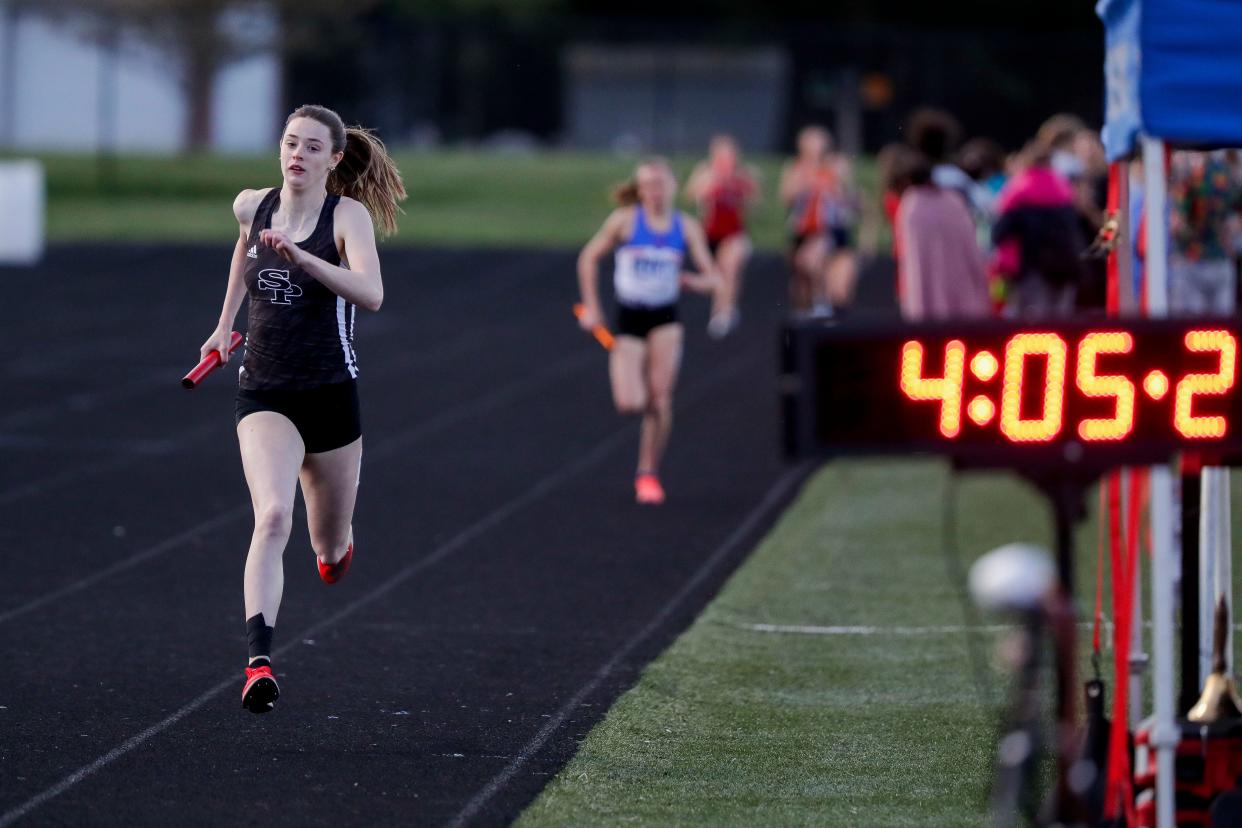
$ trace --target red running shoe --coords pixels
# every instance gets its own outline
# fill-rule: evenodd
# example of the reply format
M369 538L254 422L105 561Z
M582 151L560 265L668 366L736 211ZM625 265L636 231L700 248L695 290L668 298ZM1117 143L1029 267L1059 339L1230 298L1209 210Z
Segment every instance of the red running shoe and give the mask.
M649 473L637 475L635 483L636 502L640 504L659 505L665 503L665 492L657 476Z
M326 564L317 558L318 570L320 578L326 583L331 584L335 583L343 577L349 568L352 560L353 548L352 541L349 545L345 554L339 561L334 564Z
M274 709L274 705L279 696L279 687L269 665L263 665L256 668L245 668L246 681L242 693L242 706L251 712L257 714L270 712Z

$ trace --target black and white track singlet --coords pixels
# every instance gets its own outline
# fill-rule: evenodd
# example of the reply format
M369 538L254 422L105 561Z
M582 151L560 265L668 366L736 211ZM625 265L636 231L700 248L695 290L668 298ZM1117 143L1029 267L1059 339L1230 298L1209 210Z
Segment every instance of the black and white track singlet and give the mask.
M245 278L249 299L248 330L239 381L244 390L284 389L296 390L349 381L359 374L353 345L355 306L336 294L299 267L281 257L274 249L259 242L260 231L270 228L273 213L279 206L279 188L271 190L262 200L255 215L247 243ZM335 266L341 264L334 233L334 211L341 197L329 194L326 198L312 235L297 246Z

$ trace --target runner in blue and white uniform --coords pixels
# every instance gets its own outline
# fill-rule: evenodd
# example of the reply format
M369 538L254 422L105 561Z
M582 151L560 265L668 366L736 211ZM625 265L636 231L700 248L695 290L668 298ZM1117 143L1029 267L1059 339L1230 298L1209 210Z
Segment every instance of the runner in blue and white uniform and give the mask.
M642 425L635 488L638 503L659 504L666 498L657 472L672 428L672 398L681 360L683 333L677 305L682 287L710 296L721 283L700 223L672 207L677 185L668 162L657 158L640 163L632 179L619 187L614 195L620 206L611 213L595 236L584 247L578 259L578 277L585 311L578 320L585 330L592 330L603 318L598 289L598 264L606 254L615 249L614 287L617 302L616 341L610 355L610 378L615 406L622 415L642 415ZM700 272L683 271L683 260L688 253Z

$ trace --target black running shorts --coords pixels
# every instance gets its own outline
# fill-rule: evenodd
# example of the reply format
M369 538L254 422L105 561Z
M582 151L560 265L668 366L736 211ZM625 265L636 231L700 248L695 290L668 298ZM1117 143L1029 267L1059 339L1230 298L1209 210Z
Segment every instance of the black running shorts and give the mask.
M619 305L617 314L616 331L617 335L631 336L645 339L652 330L661 326L678 323L679 318L676 304L649 308Z
M250 414L261 411L271 411L282 415L291 421L301 436L308 454L327 452L352 443L362 435L357 381L351 380L307 389L287 390L283 389L261 390L239 389L236 400L236 419L237 423Z

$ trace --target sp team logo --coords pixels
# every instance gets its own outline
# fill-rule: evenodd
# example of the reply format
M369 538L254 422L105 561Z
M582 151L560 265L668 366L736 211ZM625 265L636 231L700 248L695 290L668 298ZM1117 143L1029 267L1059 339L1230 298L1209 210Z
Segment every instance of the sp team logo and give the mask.
M291 283L288 270L264 269L258 273L258 290L263 291L271 291L271 302L275 304L290 305L292 299L303 295L302 289L297 285Z

